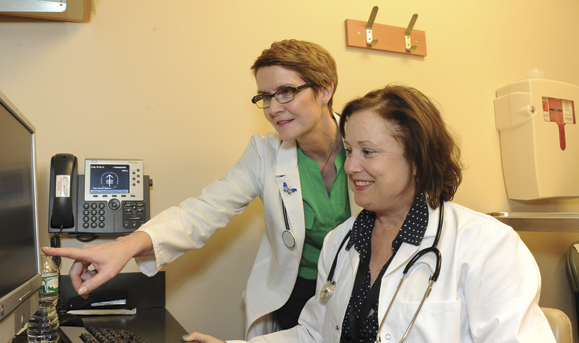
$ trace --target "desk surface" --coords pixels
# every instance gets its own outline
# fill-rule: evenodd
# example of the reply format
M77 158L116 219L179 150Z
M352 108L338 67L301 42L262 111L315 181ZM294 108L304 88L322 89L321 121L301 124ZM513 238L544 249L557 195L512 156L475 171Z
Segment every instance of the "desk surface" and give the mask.
M182 336L188 333L170 313L166 308L153 308L147 309L137 310L137 314L133 316L81 316L85 327L98 327L120 329L130 330L139 336L147 343L178 343L182 342ZM13 343L25 343L27 342L25 329L24 332L13 340Z
M139 273L122 273L106 283L90 294L89 299L101 291L114 290L125 290L127 294L127 308L138 308L135 316L80 316L84 323L84 327L97 327L129 330L135 333L148 343L175 343L182 342L182 336L188 333L170 313L165 307L165 272L160 272L151 278ZM68 304L69 299L78 295L74 289L68 275L61 275L60 286L60 294L64 305ZM67 310L72 308L65 306Z
M81 316L85 327L98 327L130 330L139 336L148 343L177 343L182 342L182 336L188 333L170 313L166 308L154 308L150 309L138 309L136 315L132 316Z

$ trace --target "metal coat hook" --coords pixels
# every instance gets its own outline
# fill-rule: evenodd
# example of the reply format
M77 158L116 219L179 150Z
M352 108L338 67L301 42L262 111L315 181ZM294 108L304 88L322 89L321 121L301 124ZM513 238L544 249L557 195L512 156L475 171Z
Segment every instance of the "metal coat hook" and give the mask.
M410 36L418 16L418 14L414 14L411 19L409 24L405 32L405 46L406 50L413 51L417 48L417 45L412 45Z
M377 14L378 8L378 6L374 6L371 13L368 21L366 27L366 41L368 45L376 45L378 41L377 39L373 39L372 34L372 27L374 23Z

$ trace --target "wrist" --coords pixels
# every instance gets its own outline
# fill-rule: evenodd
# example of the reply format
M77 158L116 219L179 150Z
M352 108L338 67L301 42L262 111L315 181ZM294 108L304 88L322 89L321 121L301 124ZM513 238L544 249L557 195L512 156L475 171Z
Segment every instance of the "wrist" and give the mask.
M124 242L126 247L130 252L132 257L137 257L142 256L153 255L154 253L152 241L149 235L145 232L139 231L135 231L126 237L126 242Z

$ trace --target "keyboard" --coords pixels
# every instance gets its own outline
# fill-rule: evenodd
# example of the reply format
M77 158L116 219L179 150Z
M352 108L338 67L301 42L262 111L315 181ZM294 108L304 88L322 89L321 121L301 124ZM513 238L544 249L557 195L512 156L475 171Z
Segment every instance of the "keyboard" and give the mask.
M82 327L66 326L61 326L60 329L63 334L62 340L67 343L147 343L138 336L129 330L119 329L104 328L90 327L86 328Z

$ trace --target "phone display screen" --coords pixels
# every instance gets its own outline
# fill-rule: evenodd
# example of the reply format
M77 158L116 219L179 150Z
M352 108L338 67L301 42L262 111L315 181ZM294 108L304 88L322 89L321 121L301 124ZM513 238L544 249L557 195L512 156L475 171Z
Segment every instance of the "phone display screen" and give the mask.
M90 167L90 194L126 194L130 193L130 170L129 165L123 164L92 164Z

